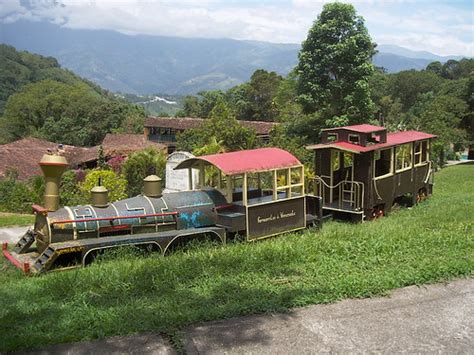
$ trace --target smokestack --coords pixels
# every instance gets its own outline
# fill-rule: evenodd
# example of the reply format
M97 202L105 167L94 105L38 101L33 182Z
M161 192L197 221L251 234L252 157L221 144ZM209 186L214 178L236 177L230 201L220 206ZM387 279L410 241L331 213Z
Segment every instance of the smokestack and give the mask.
M67 167L68 163L65 157L57 155L51 155L45 154L42 158L39 163L41 169L44 175L45 179L44 207L49 211L56 211L59 206L59 190L60 180L63 173Z
M91 205L95 207L103 208L108 206L108 191L106 187L102 186L96 186L92 188L90 192L91 196Z
M161 197L162 193L161 180L162 179L155 175L149 175L143 180L144 182L143 194L148 197Z

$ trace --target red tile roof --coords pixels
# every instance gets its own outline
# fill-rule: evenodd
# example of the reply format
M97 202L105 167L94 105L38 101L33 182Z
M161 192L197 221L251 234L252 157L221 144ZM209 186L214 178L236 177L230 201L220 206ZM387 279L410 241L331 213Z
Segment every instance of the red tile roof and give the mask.
M170 128L178 130L183 130L187 129L198 128L202 126L207 119L199 118L183 117L148 117L145 122L144 127L151 127ZM275 127L279 123L273 122L253 121L237 120L243 126L250 129L254 129L258 135L268 135L271 129Z
M41 158L49 149L54 151L58 149L58 144L44 140L31 137L27 137L8 144L0 145L0 178L3 178L9 168L15 169L19 175L19 179L26 179L33 175L41 175L41 171L38 164ZM84 148L67 145L63 145L63 154L72 166L91 160L97 159L97 153L96 148Z
M215 166L219 169L226 175L232 175L245 173L266 171L281 168L286 168L301 165L300 161L290 153L279 148L262 148L256 149L217 154L202 156L188 159L180 163L175 169L181 169L188 168L200 161L205 161Z
M44 140L31 137L27 137L8 144L0 145L0 179L4 178L8 169L12 168L18 171L20 180L28 179L30 176L42 174L38 164L43 154L47 153L48 149L54 151L58 151L58 144ZM152 146L158 149L166 149L166 145L147 141L143 135L129 134L107 134L103 142L104 154L108 156L119 154L126 154ZM65 156L70 166L75 167L85 163L97 160L98 156L98 147L79 147L68 145L64 145L60 154Z
M105 137L102 143L103 150L106 156L110 156L114 155L123 154L125 155L136 151L144 149L148 147L154 147L159 150L166 150L167 148L165 145L147 140L143 134L112 134L108 133Z
M310 145L306 148L312 150L328 148L334 148L352 152L357 153L362 153L376 150L393 146L412 142L422 140L436 138L436 136L431 134L417 131L406 131L402 132L388 133L387 136L387 142L369 145L364 147L359 145L346 142L334 142L323 144Z
M356 125L339 127L324 129L322 130L325 131L336 130L343 129L360 133L368 133L381 131L386 129L384 127L367 124L358 124L360 125Z

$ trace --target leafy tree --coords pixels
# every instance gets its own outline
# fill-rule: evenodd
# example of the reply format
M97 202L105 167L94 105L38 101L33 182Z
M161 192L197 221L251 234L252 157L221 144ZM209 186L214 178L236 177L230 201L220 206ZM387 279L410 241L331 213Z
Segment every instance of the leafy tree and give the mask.
M450 59L442 66L441 75L443 78L448 79L456 79L460 77L461 73L459 65L459 62L456 60Z
M382 96L378 103L380 118L382 122L384 127L391 131L404 130L406 123L406 115L402 109L402 105L400 99L396 98L394 101L391 96Z
M437 135L438 137L433 144L433 149L434 157L441 165L444 160L443 153L449 143L461 143L465 142L466 132L459 127L462 119L468 109L467 104L462 100L455 97L445 95L435 96L429 93L422 96L419 103L412 108L409 113L411 116L407 128L429 132Z
M72 170L68 170L63 173L61 179L60 190L60 201L61 205L66 206L70 206L83 205L89 203L88 195L83 194L79 187L78 183L79 183L77 171Z
M269 72L262 69L258 69L252 75L249 84L247 87L247 98L249 105L249 115L246 119L261 121L275 121L278 113L274 102L274 98L277 92L279 84L283 78L274 72Z
M297 78L295 71L291 71L288 76L280 81L278 87L276 94L274 98L274 102L278 111L279 117L279 121L281 116L286 114L288 112L293 110L291 107L297 104L297 87L298 83ZM301 110L299 110L299 114L301 114Z
M178 118L179 117L200 117L201 111L201 106L199 100L196 96L188 95L184 97L183 108L183 109L177 113Z
M269 146L279 147L288 151L297 157L306 167L308 169L314 170L314 153L304 148L309 144L308 137L301 136L295 133L304 126L300 120L298 126L288 123L284 123L278 126L271 132ZM307 118L309 116L303 116Z
M33 176L27 181L18 181L18 171L14 168L7 169L5 179L0 180L0 211L23 213L31 213L31 208L32 204L41 204L43 199L44 191L44 179L40 176Z
M102 145L100 145L98 149L98 154L97 167L101 170L108 170L108 166L106 162L105 155Z
M114 171L108 170L92 170L87 173L84 181L78 185L83 196L90 196L90 191L93 187L98 185L99 178L101 182L101 186L104 186L108 191L109 201L113 202L127 197L126 193L127 185L127 181L122 177L116 175Z
M209 142L205 145L199 148L196 148L192 151L193 155L198 156L214 154L223 153L225 152L223 141L217 141L216 137L211 137Z
M372 102L373 101L377 106L380 101L382 97L389 95L388 86L389 88L389 78L387 74L379 70L375 70L373 74L369 79L369 85Z
M208 118L212 110L219 100L223 99L225 95L223 91L217 90L210 91L202 91L198 93L198 97L190 95L185 97L183 105L183 109L177 113L177 117L193 117Z
M408 111L416 102L418 95L432 91L435 93L442 81L437 75L430 71L423 71L409 70L407 71L402 71L398 73L389 75L389 93L392 98L396 99L396 98L400 99L404 112Z
M51 80L44 80L39 82L26 85L21 92L11 95L6 104L4 116L0 119L1 139L5 141L10 141L31 135L60 143L84 146L99 144L107 133L119 128L126 117L143 113L143 110L129 104L113 100L101 95L83 83L69 85Z
M143 134L144 129L145 117L145 110L135 105L135 112L128 113L122 122L121 126L117 129L112 131L114 133L124 133L139 134ZM165 114L160 114L159 116L163 117Z
M427 65L426 70L434 73L437 75L441 75L443 68L443 67L442 63L438 61L434 61Z
M204 129L200 128L201 129L188 129L182 132L177 134L177 148L180 150L190 152L195 151L193 150L198 149L208 143L206 143L209 139L209 135Z
M224 94L222 91L218 90L214 90L212 91L204 91L197 94L203 98L200 102L200 116L198 117L206 118L210 117L212 111L217 104L219 102L223 100L224 98Z
M210 114L210 119L200 128L187 130L177 136L177 140L178 148L182 150L193 151L211 143L215 139L223 143L225 150L230 151L249 149L255 146L256 133L240 125L223 98L219 98L216 104Z
M298 85L298 99L306 113L321 111L322 118L326 120L326 124L331 126L363 122L372 117L374 106L370 96L368 81L374 70L371 60L375 52L373 44L366 28L362 17L356 15L353 5L340 3L330 3L325 6L310 30L307 39L303 42L299 57L297 72L299 76Z
M233 111L235 115L238 120L247 120L251 119L252 115L251 108L251 104L249 98L249 93L250 89L249 87L249 83L245 83L233 87L228 90L225 94L225 100L229 106Z
M122 166L122 171L125 178L128 183L128 188L127 190L128 196L134 196L142 193L143 185L143 179L149 175L154 174L162 178L164 183L164 175L166 163L166 156L164 152L158 150L153 147L148 147L146 149L136 152L129 156Z

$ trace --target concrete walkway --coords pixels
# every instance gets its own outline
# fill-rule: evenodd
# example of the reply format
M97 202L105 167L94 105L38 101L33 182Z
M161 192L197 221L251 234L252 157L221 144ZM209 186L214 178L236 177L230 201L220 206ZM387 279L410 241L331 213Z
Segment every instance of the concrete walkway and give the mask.
M446 284L439 284L420 287L412 286L396 290L388 297L380 297L369 299L346 300L328 305L318 305L297 309L285 314L250 316L212 322L191 326L183 331L185 351L190 354L303 354L327 352L436 353L472 353L474 348L474 279L462 279ZM52 353L59 354L118 353L157 354L171 354L176 353L167 341L158 334L143 334L127 337L117 337L91 342L56 345L33 353L42 354Z
M4 242L9 242L7 243L15 244L26 232L32 226L19 226L15 227L6 227L0 228L0 244Z

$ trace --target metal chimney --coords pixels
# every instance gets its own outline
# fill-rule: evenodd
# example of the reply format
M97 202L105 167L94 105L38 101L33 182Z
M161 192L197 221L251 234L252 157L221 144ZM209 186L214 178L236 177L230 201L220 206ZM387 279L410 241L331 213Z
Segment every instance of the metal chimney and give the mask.
M155 175L149 175L142 181L144 181L143 194L148 197L161 197L162 193L161 178Z
M66 170L68 163L65 157L57 155L52 155L44 154L39 163L41 169L44 175L45 179L44 207L50 211L56 211L59 206L59 192L60 180L63 173Z

